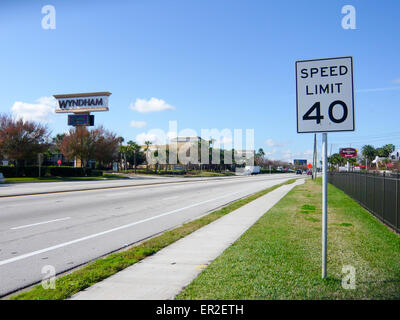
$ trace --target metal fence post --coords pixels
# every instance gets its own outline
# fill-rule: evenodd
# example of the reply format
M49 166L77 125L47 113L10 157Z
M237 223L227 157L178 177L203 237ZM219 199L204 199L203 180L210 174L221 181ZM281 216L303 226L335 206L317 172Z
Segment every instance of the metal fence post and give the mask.
M365 199L364 204L367 205L367 198L368 192L367 194L368 190L367 181L367 177L368 171L366 171L365 174Z

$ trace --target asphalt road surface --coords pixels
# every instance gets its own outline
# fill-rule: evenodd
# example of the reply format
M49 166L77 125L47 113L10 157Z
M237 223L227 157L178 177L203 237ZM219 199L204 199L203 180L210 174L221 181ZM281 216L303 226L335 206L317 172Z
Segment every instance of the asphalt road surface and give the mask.
M94 259L179 225L209 212L230 202L295 177L291 174L268 175L197 179L167 178L148 178L117 181L65 182L12 185L3 185L0 190L0 297L4 295L41 281L46 273L45 266L52 266L58 274L88 262ZM32 194L36 192L44 194L12 196L18 194Z

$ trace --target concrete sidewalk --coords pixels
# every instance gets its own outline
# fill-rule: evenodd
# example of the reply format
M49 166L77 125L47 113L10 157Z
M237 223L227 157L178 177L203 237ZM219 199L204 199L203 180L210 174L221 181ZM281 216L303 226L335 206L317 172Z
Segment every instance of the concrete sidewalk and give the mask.
M186 286L197 277L202 270L215 259L282 198L295 186L304 183L303 178L290 185L285 185L261 197L225 216L198 230L149 257L98 283L75 295L70 299L83 300L167 300L172 299Z

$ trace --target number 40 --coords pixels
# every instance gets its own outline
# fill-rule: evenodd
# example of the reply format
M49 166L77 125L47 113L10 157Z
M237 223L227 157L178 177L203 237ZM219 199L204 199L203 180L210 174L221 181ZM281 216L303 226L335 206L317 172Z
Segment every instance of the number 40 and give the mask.
M328 111L328 115L330 120L335 123L340 123L344 122L347 118L348 114L348 110L347 106L343 101L337 100L336 100L329 105ZM315 120L318 125L324 117L321 113L321 106L320 102L316 102L303 116L303 120ZM343 110L343 114L341 118L335 118L333 114L333 110L336 105L341 106ZM311 115L314 111L315 109L315 115Z

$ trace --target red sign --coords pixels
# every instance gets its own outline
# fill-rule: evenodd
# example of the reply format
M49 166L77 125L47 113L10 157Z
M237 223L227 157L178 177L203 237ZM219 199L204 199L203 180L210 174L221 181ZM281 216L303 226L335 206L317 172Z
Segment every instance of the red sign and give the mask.
M342 157L349 158L353 158L357 157L357 150L353 148L343 148L341 149L340 150L340 156Z
M306 166L310 169L313 167L311 163L310 163Z
M62 161L61 163L61 160L58 160L57 163L59 165L61 165Z

